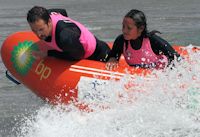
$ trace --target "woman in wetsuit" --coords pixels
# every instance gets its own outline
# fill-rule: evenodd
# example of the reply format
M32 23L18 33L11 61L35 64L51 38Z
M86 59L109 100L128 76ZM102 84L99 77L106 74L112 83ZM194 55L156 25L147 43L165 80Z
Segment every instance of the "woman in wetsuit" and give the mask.
M62 9L51 9L47 10L46 8L37 6L35 6L27 12L27 20L32 30L40 39L45 41L48 45L52 47L54 50L48 50L48 52L42 51L33 53L34 56L40 58L47 56L52 56L65 59L68 60L76 60L87 59L99 61L105 61L105 59L110 49L106 43L100 40L91 33L85 26L78 22L68 17L66 11Z
M123 20L122 27L122 33L124 34L119 35L114 42L113 47L108 56L108 61L106 64L106 68L109 70L117 67L121 54L123 54L127 63L131 66L139 67L144 68L164 68L170 64L175 58L179 58L180 56L172 47L169 43L157 35L156 34L158 31L147 32L147 27L146 18L143 12L135 9L130 10L125 16Z

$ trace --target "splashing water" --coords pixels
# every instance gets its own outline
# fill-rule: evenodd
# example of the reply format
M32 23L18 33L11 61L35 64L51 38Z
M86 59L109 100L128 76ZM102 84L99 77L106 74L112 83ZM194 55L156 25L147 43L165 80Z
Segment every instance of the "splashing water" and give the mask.
M135 75L133 76L126 74L121 80L117 81L113 80L100 82L96 81L98 83L95 88L90 85L86 85L86 82L80 90L86 90L90 93L84 101L88 101L87 103L94 104L96 105L91 105L95 111L89 113L78 110L77 108L71 105L67 106L61 105L56 106L46 105L42 107L35 113L31 116L23 119L19 124L19 127L15 127L14 131L17 131L17 135L21 137L100 137L173 137L187 136L189 137L200 136L200 78L200 60L197 58L200 56L200 52L192 53L192 45L187 47L190 56L188 61L183 61L175 63L176 67L172 69L168 68L164 70L154 70L150 76L139 76ZM98 106L104 106L103 109Z

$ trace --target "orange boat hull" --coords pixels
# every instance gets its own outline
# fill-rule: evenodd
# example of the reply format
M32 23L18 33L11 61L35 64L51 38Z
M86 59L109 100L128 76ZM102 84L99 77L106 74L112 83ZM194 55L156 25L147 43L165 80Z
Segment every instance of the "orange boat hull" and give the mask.
M80 83L80 79L83 78L105 80L112 78L118 79L123 76L125 72L125 68L129 70L132 74L143 75L150 73L150 70L140 69L136 69L127 65L124 59L120 59L119 67L114 72L105 70L105 63L96 61L89 60L73 61L69 61L58 59L51 57L47 57L44 59L36 59L31 56L32 51L43 50L48 50L43 47L46 47L45 43L39 40L32 32L28 31L14 33L9 36L4 42L1 49L1 54L3 62L11 74L19 81L40 97L52 103L56 103L59 102L64 103L68 103L73 100L77 100L79 98L78 85ZM187 55L187 51L182 50L182 46L173 46L177 51L182 53L182 55ZM52 49L49 46L48 49Z

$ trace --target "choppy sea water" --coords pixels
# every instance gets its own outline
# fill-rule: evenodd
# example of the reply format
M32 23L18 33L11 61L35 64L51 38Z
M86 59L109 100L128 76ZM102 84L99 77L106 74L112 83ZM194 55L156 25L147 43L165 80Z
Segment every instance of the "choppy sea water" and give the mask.
M123 136L132 137L170 137L172 136L177 137L184 136L193 137L200 136L199 115L199 102L200 98L199 93L200 63L198 59L200 53L190 53L191 58L190 63L181 63L178 68L172 71L167 69L165 72L154 72L159 78L152 76L149 79L135 76L132 80L128 74L120 81L110 81L106 84L100 84L97 91L102 91L98 94L106 98L100 100L96 99L92 101L102 104L110 105L110 109L100 110L96 108L97 110L91 113L81 112L72 106L52 106L43 102L40 98L36 96L28 89L23 85L18 86L8 80L5 76L5 67L0 59L0 137L41 137L45 136L54 137L77 136L86 137L115 136L119 137ZM199 35L200 21L200 8L199 10L200 1L196 0L182 0L172 1L146 0L135 1L131 0L119 1L120 0L113 1L81 0L83 1L74 0L42 1L18 0L17 4L10 0L0 0L0 18L0 38L1 44L8 35L14 32L29 29L26 20L26 12L34 5L41 5L50 8L65 8L71 17L85 24L98 37L106 41L113 41L116 36L120 33L122 17L132 8L136 8L144 11L147 16L149 30L155 29L162 32L162 37L169 41L171 44L175 44L188 46L189 44L200 45ZM128 89L124 88L124 84L131 82L137 85ZM85 86L84 89L93 92L89 87ZM123 95L123 98L118 98L119 93Z

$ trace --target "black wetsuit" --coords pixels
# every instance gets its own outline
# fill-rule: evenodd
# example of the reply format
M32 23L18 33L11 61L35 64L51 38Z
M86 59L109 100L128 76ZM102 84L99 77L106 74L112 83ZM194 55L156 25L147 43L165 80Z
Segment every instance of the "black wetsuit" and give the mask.
M77 25L71 22L66 22L62 20L59 20L56 26L56 33L55 31L56 38L56 42L59 48L63 50L64 51L60 52L55 50L49 50L48 52L48 56L52 56L64 59L71 60L79 60L83 59L85 52L83 46L80 42L79 40L81 32ZM101 61L106 61L105 59L108 54L110 50L109 46L105 42L100 40L95 37L96 39L96 48L93 54L89 57L86 59ZM67 16L67 14L65 10L63 9L50 9L49 12L58 12L65 16ZM49 37L45 39L49 42L51 41L51 37Z
M163 39L155 34L153 34L148 36L150 40L151 46L151 47L153 51L156 55L163 54L168 58L169 62L169 65L175 58L175 57L179 58L180 56L171 46L168 42ZM127 46L128 42L128 41L125 40L122 34L118 36L114 42L113 47L108 56L107 60L112 57L116 58L118 60L123 52L124 42L125 42ZM137 50L141 48L143 39L145 37L141 36L135 40L130 40L131 46L134 50Z

